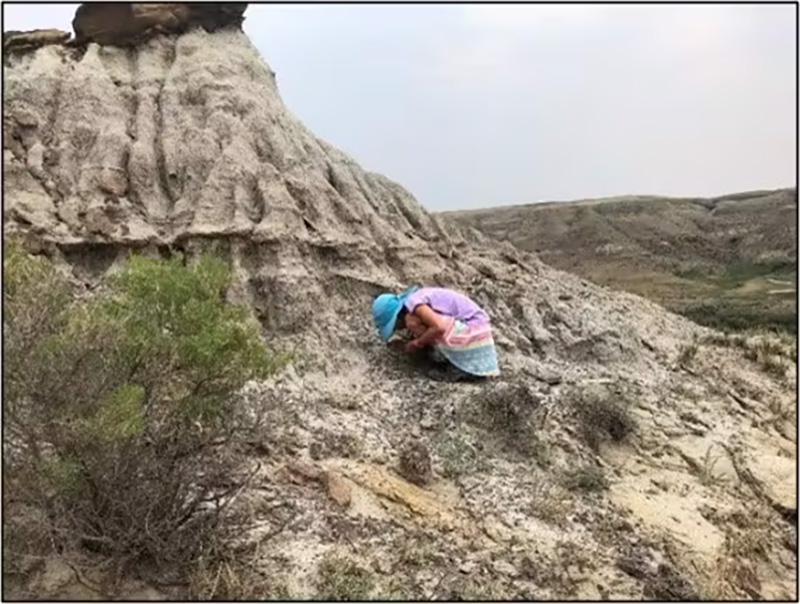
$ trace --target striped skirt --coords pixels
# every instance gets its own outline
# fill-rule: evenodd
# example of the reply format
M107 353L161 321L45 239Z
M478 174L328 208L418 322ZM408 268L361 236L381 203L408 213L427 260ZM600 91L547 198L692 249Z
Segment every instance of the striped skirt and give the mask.
M451 323L444 336L434 343L435 351L460 370L471 375L485 377L499 375L499 366L490 324L470 326L459 320L451 319Z

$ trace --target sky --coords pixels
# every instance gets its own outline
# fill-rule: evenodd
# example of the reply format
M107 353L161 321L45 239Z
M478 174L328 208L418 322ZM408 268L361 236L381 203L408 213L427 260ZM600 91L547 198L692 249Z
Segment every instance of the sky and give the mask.
M278 87L288 108L319 136L351 155L367 170L382 173L403 185L429 210L446 210L635 194L706 196L796 185L796 5L631 5L483 4L473 5L251 4L246 11L245 31L277 76ZM4 4L4 30L52 27L70 30L76 4Z

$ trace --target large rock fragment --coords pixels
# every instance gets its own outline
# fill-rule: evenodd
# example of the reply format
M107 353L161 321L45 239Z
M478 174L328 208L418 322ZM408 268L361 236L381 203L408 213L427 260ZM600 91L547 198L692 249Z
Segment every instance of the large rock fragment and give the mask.
M194 26L202 26L207 32L229 27L240 28L247 3L83 3L77 11L73 23L77 43L95 42L104 45L128 46L136 44L153 35L183 32Z
M207 31L212 32L218 29L230 27L240 29L244 19L244 13L247 7L248 3L222 2L224 3L204 2L195 2L193 3L186 3L190 10L190 22L201 26Z
M797 464L795 459L763 453L759 455L752 455L748 461L747 467L756 482L755 486L767 499L771 505L783 513L796 516L797 512Z

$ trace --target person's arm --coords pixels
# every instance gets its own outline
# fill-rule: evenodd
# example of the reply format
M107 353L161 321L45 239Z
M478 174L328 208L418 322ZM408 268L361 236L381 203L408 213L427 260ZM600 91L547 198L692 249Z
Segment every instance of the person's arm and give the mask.
M427 330L423 334L406 345L406 350L411 351L423 348L436 340L446 333L446 324L444 319L427 305L419 305L414 309L413 314L417 317L427 326Z

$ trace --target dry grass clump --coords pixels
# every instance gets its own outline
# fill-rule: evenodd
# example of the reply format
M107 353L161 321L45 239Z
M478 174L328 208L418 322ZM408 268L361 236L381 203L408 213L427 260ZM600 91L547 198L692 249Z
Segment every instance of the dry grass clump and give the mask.
M785 378L788 370L788 365L778 357L765 355L761 357L760 362L761 369L766 373L780 379Z
M716 466L726 453L723 451L713 453L713 446L708 446L701 462L699 477L702 484L706 486L712 486L718 483L720 479L715 471Z
M761 599L761 585L757 570L758 562L767 560L770 547L774 540L771 531L770 510L761 504L752 504L743 510L729 514L725 528L725 540L718 556L706 569L708 581L703 590L704 599Z
M457 434L447 434L437 441L436 453L440 461L442 475L450 479L456 479L483 470L485 466L485 454L481 442L476 442L473 446L464 436Z
M336 555L329 555L324 558L318 567L317 578L317 597L322 600L364 600L369 598L369 594L375 586L375 579L373 573L361 567L351 559Z
M258 568L258 564L261 554L261 549L256 543L237 547L231 545L230 540L217 538L208 542L189 569L186 595L189 600L204 601L212 600L233 601L283 599L290 599L285 581L280 577Z
M741 334L731 334L720 332L707 335L701 341L702 343L721 347L730 347L742 349L746 348L748 341L747 337Z
M779 379L783 379L786 375L788 369L788 365L784 358L785 350L781 345L774 341L763 339L759 339L750 342L744 352L744 355L746 359L758 364L762 371Z
M580 466L567 470L562 477L562 482L567 489L573 491L596 492L608 489L608 481L602 468L594 464L585 464Z
M567 525L567 517L573 508L573 499L563 486L540 475L530 494L530 510L533 516L559 527Z
M764 337L763 337L752 344L759 352L766 355L783 356L788 356L789 353L782 343L778 341Z
M698 340L694 339L691 342L684 345L679 349L678 362L682 365L689 365L695 358L699 350Z
M795 423L797 419L797 401L783 400L777 396L771 396L767 402L767 406L772 416L773 421L778 422L783 422L788 421Z
M700 400L701 394L694 390L681 383L676 383L672 388L672 392L674 395L683 399L695 402Z
M445 599L456 601L501 601L513 599L513 594L509 588L500 580L496 578L488 576L483 577L474 575L466 577L459 575L448 587L448 592Z
M577 422L578 433L589 447L596 450L602 441L622 442L637 430L637 424L629 409L631 395L622 384L612 384L605 388L589 388L583 389L573 388L567 395L572 413Z
M769 334L763 333L754 333L748 337L742 334L711 334L702 339L703 343L724 347L740 349L746 359L758 364L764 372L779 379L783 379L788 371L788 363L797 363L797 340L785 334Z
M511 384L499 383L487 392L480 404L480 420L484 426L502 437L504 444L507 448L525 456L533 458L543 465L548 464L548 459L546 447L538 435L534 423L535 414L540 404L540 399L523 384Z

